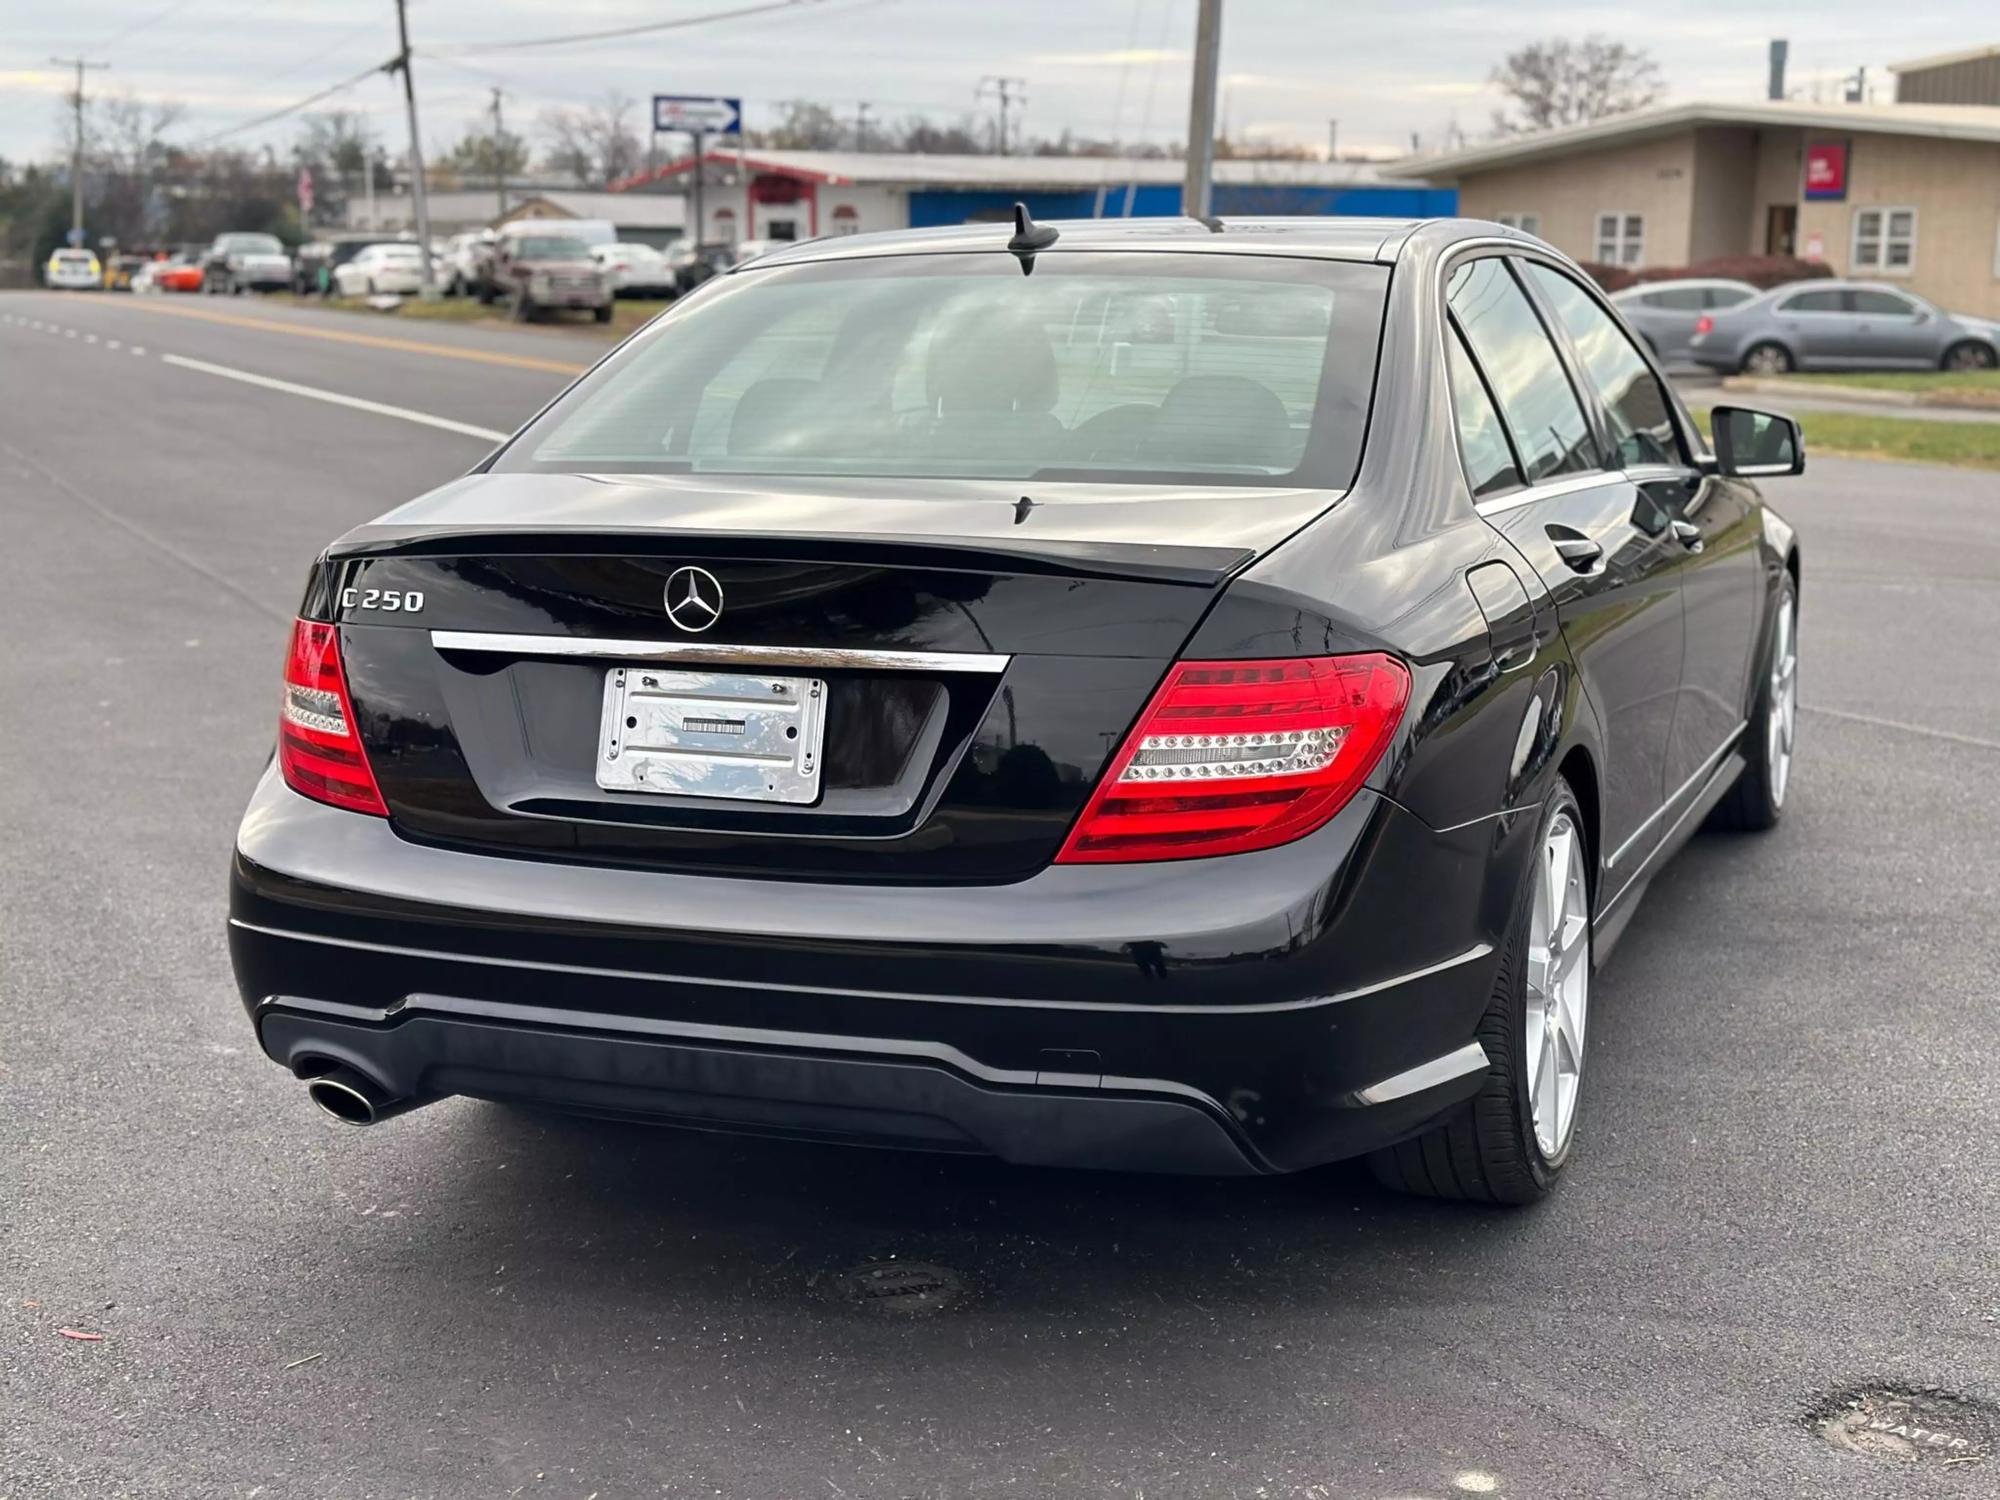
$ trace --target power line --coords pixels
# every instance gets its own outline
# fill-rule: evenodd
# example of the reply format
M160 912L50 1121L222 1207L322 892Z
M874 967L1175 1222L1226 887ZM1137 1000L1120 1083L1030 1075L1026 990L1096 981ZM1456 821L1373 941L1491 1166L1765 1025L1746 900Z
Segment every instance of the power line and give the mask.
M133 35L188 8L196 0L174 0L174 2L132 23L97 45L105 50Z
M279 109L199 138L187 143L190 149L205 146L226 138L287 117L348 89L376 75L393 69L397 63L393 58L389 63L372 65L360 73Z
M681 29L824 3L824 0L766 0L762 3L732 10L603 30L502 42L465 44L426 50L426 55L469 55L501 51L527 50L608 40Z

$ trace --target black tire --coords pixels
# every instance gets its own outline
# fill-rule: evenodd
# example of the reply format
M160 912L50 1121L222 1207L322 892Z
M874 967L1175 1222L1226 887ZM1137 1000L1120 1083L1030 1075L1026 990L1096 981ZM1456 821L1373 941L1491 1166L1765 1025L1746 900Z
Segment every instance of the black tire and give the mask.
M612 321L613 309L611 305L607 304L593 309L593 315L596 322L600 324L606 324Z
M1993 347L1974 340L1963 340L1946 350L1940 361L1940 368L1948 370L1979 370L1995 368L1996 356Z
M1524 877L1508 944L1501 955L1488 1008L1476 1035L1490 1062L1480 1091L1427 1133L1372 1154L1366 1160L1375 1181L1395 1191L1421 1196L1520 1206L1541 1200L1553 1189L1574 1152L1577 1134L1574 1124L1557 1157L1545 1157L1536 1138L1527 1092L1527 953L1534 881L1543 845L1555 817L1566 812L1582 837L1583 820L1577 799L1566 781L1559 778L1537 824L1533 857Z
M1789 612L1791 623L1790 641L1796 642L1796 590L1789 570L1782 577L1766 649L1761 662L1758 704L1744 733L1746 768L1728 793L1708 817L1711 828L1743 832L1761 832L1776 827L1782 816L1790 767L1782 778L1773 773L1771 719L1776 709L1773 688L1774 657L1781 644L1780 612ZM1792 721L1795 733L1796 707L1794 702ZM1796 668L1796 648L1794 644L1794 673Z
M1740 368L1741 373L1754 375L1761 374L1787 374L1796 370L1796 363L1790 351L1781 344L1771 341L1765 341L1754 345L1745 352ZM1761 355L1772 363L1768 369L1756 369Z

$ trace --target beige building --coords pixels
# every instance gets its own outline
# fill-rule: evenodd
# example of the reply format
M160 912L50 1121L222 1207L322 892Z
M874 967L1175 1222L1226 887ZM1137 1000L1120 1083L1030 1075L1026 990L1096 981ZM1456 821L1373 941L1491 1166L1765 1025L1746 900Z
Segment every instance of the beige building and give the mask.
M1579 259L1632 267L1677 267L1722 256L1790 254L1826 262L1839 274L1894 280L1954 312L2000 318L2000 104L1827 105L1774 101L1742 104L1695 103L1651 109L1571 127L1500 139L1398 164L1384 171L1458 186L1461 214L1515 225L1544 238Z

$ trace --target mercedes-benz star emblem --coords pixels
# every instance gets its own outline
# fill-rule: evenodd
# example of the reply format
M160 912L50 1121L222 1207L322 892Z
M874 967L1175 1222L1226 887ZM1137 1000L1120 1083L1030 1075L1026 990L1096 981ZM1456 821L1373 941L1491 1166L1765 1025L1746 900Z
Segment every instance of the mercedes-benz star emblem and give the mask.
M718 580L708 570L695 566L683 566L670 575L664 593L665 613L676 626L691 633L706 630L719 619L724 595Z

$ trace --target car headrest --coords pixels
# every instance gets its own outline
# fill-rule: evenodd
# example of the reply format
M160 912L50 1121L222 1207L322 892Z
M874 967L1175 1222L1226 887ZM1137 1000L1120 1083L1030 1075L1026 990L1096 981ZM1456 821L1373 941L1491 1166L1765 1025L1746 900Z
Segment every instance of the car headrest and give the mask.
M1291 452L1290 418L1281 400L1267 386L1246 377L1233 375L1199 375L1181 379L1168 392L1148 436L1145 451L1149 461L1165 465L1187 464L1224 466L1267 467Z
M967 411L1049 413L1058 399L1058 368L1048 334L1039 320L1024 314L946 320L933 334L927 378L927 394L934 411L947 418Z

